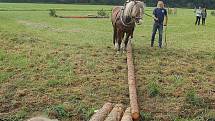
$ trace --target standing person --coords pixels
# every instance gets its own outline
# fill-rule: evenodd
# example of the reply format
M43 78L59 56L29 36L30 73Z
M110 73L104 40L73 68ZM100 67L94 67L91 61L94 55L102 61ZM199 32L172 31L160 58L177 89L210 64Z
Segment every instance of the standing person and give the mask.
M202 9L199 5L199 9L196 10L196 20L195 25L198 25L196 24L200 25L200 23L202 15Z
M194 8L194 13L196 13L197 9L196 5Z
M164 7L164 5L163 1L158 1L157 6L154 10L153 13L154 22L152 34L151 43L151 47L155 46L154 45L155 36L158 29L159 33L159 47L162 48L162 40L163 30L163 26L167 26L167 22L168 18L167 15L167 11Z
M202 25L205 25L205 23L207 16L207 11L205 6L202 10Z

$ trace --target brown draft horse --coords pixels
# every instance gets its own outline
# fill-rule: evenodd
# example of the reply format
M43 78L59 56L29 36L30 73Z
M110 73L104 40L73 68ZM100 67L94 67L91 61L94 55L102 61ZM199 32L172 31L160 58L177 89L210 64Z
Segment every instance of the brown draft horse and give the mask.
M133 34L135 27L135 23L140 24L143 16L144 10L144 3L140 1L131 1L124 6L126 7L118 6L113 8L112 13L112 17L111 19L113 27L114 32L113 37L113 43L118 52L120 51L121 47L122 40L124 39L125 33L126 35L124 42L124 47L121 48L124 50L126 50L129 39L129 37L133 38Z

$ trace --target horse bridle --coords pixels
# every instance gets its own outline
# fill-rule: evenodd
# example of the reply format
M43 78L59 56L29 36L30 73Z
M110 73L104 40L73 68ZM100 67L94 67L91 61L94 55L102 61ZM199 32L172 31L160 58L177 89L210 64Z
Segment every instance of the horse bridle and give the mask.
M142 17L136 17L132 16L131 18L131 22L127 23L126 24L123 20L124 11L125 10L121 9L122 11L120 17L120 19L123 25L127 27L131 25L131 24L135 22L135 19L142 19ZM135 0L135 4L132 6L131 13L132 13L134 7L137 3Z

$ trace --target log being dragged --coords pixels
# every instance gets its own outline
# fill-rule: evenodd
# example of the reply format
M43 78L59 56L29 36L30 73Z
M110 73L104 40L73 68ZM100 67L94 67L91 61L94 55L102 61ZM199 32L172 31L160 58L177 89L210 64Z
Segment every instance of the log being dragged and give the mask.
M108 116L105 120L106 121L120 121L124 111L124 108L122 104L116 104L115 106Z
M27 120L28 121L59 121L56 119L50 119L43 117L35 117Z
M107 103L103 105L103 107L94 114L89 121L104 121L105 119L111 111L113 108L113 104L111 103Z
M122 121L133 121L131 115L131 108L129 108L131 107L127 108L121 120Z
M138 104L137 95L136 84L134 68L132 53L132 50L131 41L129 41L127 51L127 58L128 72L128 76L129 92L130 101L131 109L131 115L134 120L139 120L140 116L139 108Z

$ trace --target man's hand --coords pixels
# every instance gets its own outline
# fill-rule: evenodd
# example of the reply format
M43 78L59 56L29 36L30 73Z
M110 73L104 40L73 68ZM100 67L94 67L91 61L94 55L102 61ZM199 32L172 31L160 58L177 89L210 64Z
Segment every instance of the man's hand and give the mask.
M153 18L157 21L158 21L158 18L156 17Z

